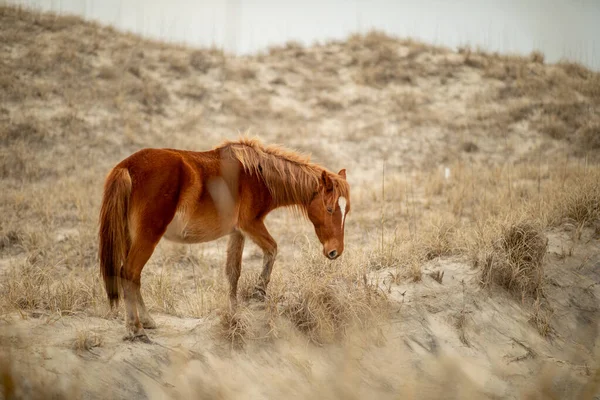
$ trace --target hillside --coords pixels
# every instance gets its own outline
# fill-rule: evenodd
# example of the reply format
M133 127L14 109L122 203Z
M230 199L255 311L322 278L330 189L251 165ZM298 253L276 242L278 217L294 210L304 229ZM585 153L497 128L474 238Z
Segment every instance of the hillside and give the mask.
M489 54L471 49L444 49L375 32L307 47L292 43L251 56L235 57L214 49L196 49L153 41L79 19L0 6L0 388L4 398L97 398L315 398L460 398L593 399L600 387L600 165L600 75L574 63L545 64L541 53L524 56ZM252 242L245 247L239 311L232 315L227 309L224 267L226 240L189 246L162 241L143 272L142 290L159 327L149 333L154 344L124 342L123 310L112 315L98 276L97 221L104 177L115 163L145 146L206 150L245 132L305 153L331 170L347 169L353 205L346 224L346 254L334 263L323 259L311 223L279 209L266 222L280 249L265 304L249 300L249 292L259 271L262 254Z

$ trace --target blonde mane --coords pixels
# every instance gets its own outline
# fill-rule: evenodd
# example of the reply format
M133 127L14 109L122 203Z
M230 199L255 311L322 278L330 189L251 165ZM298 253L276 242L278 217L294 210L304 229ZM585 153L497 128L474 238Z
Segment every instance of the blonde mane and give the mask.
M311 200L320 183L322 171L327 171L334 184L335 197L343 196L349 199L349 186L345 179L321 166L310 162L310 157L284 148L277 145L264 146L259 140L245 137L235 141L227 141L215 149L221 152L229 150L231 156L239 161L246 172L261 177L269 190L277 206L295 206L303 213Z

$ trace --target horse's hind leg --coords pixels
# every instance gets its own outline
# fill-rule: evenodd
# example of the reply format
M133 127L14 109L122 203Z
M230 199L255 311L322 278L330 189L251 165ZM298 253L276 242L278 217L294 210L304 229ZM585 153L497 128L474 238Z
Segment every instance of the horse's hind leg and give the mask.
M150 342L144 330L138 314L138 304L141 299L141 294L138 298L141 280L141 272L144 266L152 254L158 241L137 240L133 242L125 264L121 271L121 276L126 312L126 323L127 335L124 339L135 340L140 340L146 342ZM144 306L139 308L142 310L142 316L147 313Z
M237 288L241 270L242 257L245 239L242 233L237 230L230 234L227 251L226 272L230 285L230 307L232 310L236 308L237 304Z
M156 329L157 326L155 322L148 312L147 310L141 294L140 285L136 289L137 301L137 306L139 318L143 328L148 329Z

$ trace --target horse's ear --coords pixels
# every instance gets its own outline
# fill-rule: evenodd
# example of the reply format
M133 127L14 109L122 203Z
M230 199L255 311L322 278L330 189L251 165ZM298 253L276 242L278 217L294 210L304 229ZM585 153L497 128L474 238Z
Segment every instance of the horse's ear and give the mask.
M346 171L347 170L343 169L339 171L338 174L339 175L345 180L346 178Z
M322 183L326 190L329 191L333 190L333 183L331 179L328 175L326 171L323 171L321 177Z

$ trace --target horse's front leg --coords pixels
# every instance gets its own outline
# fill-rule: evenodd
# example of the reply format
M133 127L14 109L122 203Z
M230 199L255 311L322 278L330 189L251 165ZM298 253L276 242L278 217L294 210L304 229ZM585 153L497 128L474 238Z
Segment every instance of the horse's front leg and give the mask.
M230 309L235 310L237 303L237 288L241 270L242 257L245 239L242 233L237 230L230 234L227 251L226 272L230 285L230 292L229 296L230 300Z
M256 220L251 224L243 228L248 235L263 251L263 268L254 292L253 297L263 300L266 295L266 290L269 282L277 252L277 244L267 230L262 220Z

